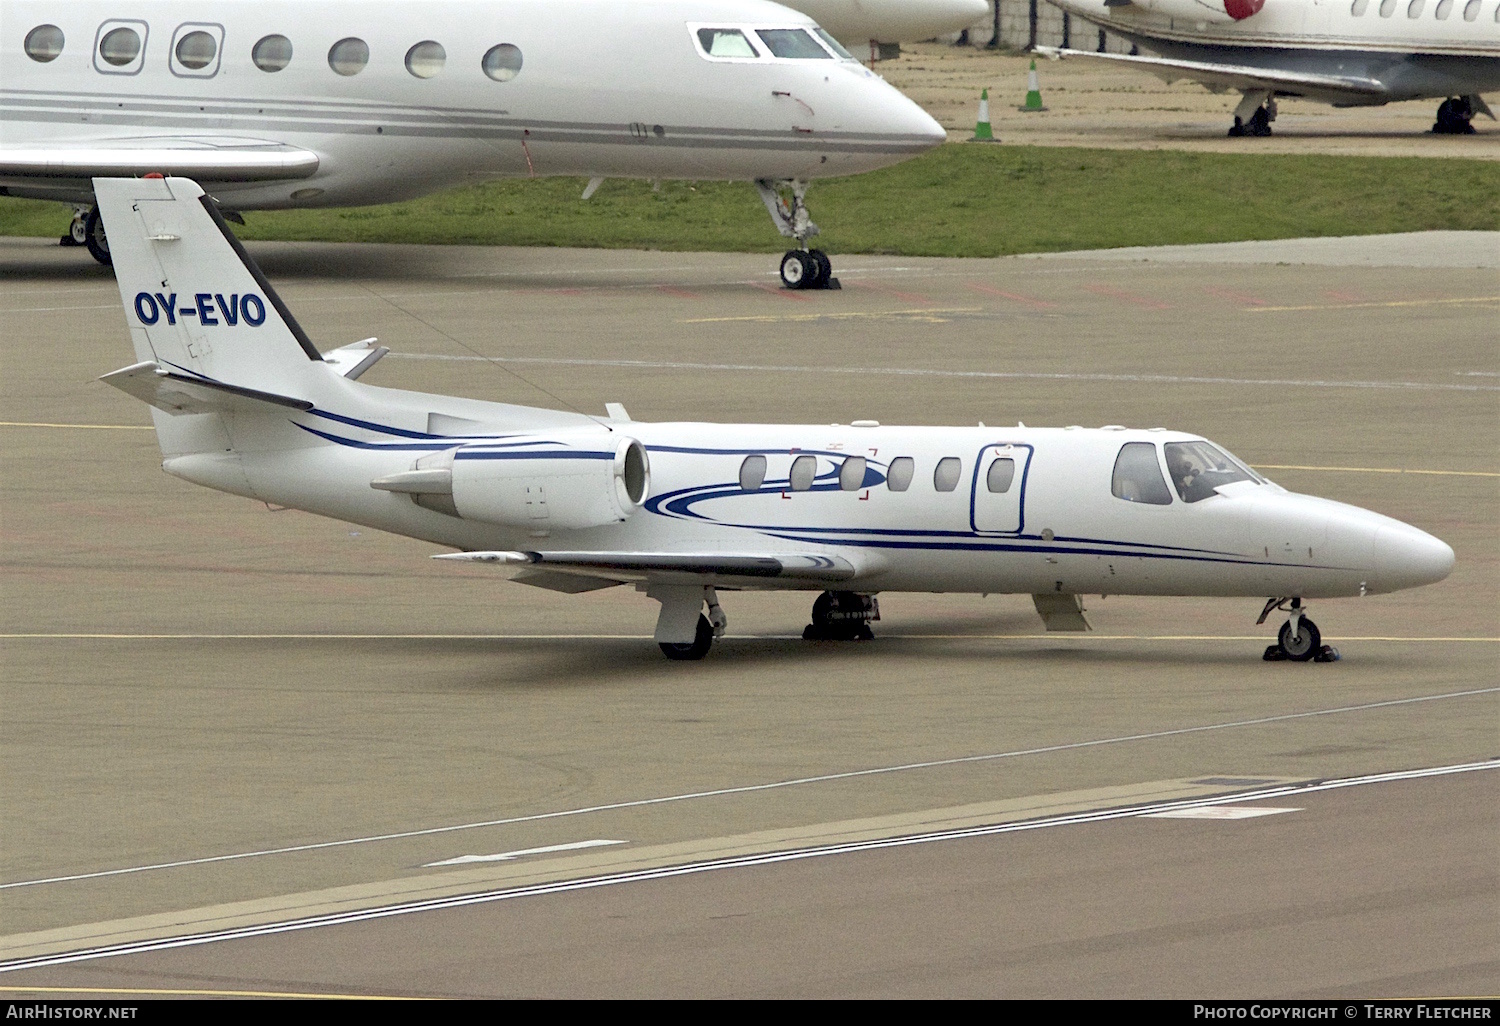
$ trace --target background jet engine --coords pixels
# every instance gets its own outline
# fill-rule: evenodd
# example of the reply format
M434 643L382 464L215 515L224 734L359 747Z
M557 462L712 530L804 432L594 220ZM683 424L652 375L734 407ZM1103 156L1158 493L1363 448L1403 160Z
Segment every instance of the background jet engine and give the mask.
M1252 16L1261 10L1267 0L1133 0L1133 5L1181 21L1216 23L1225 24L1243 20Z
M580 529L597 527L625 520L642 504L650 489L649 460L644 446L635 439L607 432L560 432L471 443L422 458L413 470L384 477L371 483L376 489L409 493L418 505L466 519L523 529L538 535L557 529Z

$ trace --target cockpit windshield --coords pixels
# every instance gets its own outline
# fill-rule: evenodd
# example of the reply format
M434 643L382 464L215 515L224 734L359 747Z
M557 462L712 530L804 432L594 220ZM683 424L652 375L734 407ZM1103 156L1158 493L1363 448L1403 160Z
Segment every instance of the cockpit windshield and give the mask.
M759 55L744 34L738 29L703 28L696 31L704 53L711 57L726 58L757 58Z
M1193 503L1215 495L1218 487L1240 481L1259 481L1256 477L1239 463L1206 441L1168 443L1164 446L1166 461L1173 485L1184 502Z
M820 39L836 54L841 58L845 60L853 60L855 59L851 53L824 29L817 26L814 30Z
M770 50L774 56L779 58L812 59L832 59L832 55L827 51L804 29L759 29L755 33Z

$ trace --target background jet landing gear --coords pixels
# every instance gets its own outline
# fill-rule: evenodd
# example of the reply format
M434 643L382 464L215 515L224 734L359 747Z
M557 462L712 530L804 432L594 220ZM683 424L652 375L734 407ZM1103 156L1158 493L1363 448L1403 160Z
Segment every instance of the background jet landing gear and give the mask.
M1303 607L1300 598L1291 598L1289 608L1284 605L1289 600L1282 598L1270 598L1256 624L1263 624L1273 609L1286 609L1289 615L1278 634L1278 642L1267 647L1263 655L1265 661L1329 662L1338 661L1341 657L1337 649L1321 643L1321 634L1315 623L1303 615Z
M1269 137L1273 133L1269 123L1277 119L1277 106L1273 95L1266 92L1252 92L1246 94L1234 113L1234 123L1227 133L1229 137Z
M59 246L74 247L86 245L87 235L87 219L91 208L86 205L75 205L73 215L68 230L59 240Z
M1474 134L1475 130L1471 123L1475 112L1468 97L1452 97L1443 101L1437 111L1436 120L1430 132L1437 134Z
M112 260L102 220L96 207L89 210L84 225L84 237L83 242L92 257L102 265L112 266Z
M873 632L869 623L880 619L878 602L875 596L849 592L824 591L815 601L812 612L812 622L804 627L803 640L873 640Z
M785 252L780 264L780 278L788 289L840 289L842 284L832 275L831 261L823 251L807 248L807 239L820 233L818 226L811 221L805 199L809 184L806 180L775 181L760 179L754 184L781 236L797 240L798 248ZM783 189L791 191L789 198L782 195Z
M783 256L780 267L780 276L783 283L788 289L841 289L839 281L831 276L832 268L830 259L823 251L816 249L790 250Z

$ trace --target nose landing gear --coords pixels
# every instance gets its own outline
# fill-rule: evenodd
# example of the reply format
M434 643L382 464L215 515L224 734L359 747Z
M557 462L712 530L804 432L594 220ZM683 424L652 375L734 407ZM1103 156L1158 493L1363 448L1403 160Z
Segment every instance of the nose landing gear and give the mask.
M1285 609L1289 616L1279 631L1277 643L1267 647L1263 655L1264 661L1331 662L1341 659L1337 649L1332 646L1322 644L1320 632L1316 624L1304 615L1304 608L1300 598L1272 598L1268 600L1256 624L1263 624L1274 609Z
M880 619L878 601L875 596L851 592L824 591L815 602L812 611L812 622L804 627L803 640L873 640L874 636L869 623Z
M788 289L838 289L842 286L832 275L831 261L824 251L807 247L807 240L821 231L811 220L805 200L805 195L810 183L804 180L793 180L782 182L760 179L754 183L780 235L797 240L797 248L787 251L781 260L779 277ZM783 196L783 190L789 190L789 196Z

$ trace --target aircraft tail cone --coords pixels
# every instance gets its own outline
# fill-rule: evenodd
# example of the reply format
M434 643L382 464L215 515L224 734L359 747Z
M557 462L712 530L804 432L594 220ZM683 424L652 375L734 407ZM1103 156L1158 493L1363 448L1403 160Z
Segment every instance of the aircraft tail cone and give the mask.
M970 141L983 142L993 142L997 141L994 136L989 118L988 96L987 89L982 90L977 121L973 137Z
M1043 105L1040 90L1035 58L1031 60L1028 76L1028 89L1024 104L1017 109L1023 112L1039 112L1049 109Z

